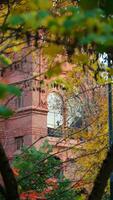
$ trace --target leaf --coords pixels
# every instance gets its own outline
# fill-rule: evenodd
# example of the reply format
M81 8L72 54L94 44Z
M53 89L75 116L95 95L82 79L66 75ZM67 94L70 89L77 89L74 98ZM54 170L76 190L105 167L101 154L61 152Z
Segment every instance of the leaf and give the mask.
M31 27L35 29L36 28L38 27L38 21L36 20L37 12L26 12L22 14L22 17L25 23L25 29L27 27Z
M9 118L13 113L13 111L11 109L4 106L0 106L0 116L4 117L5 118Z
M34 2L39 8L43 10L44 9L45 10L51 8L52 4L52 2L47 0L42 0L44 1L40 0L34 0Z
M11 94L18 96L22 95L21 94L21 90L17 87L12 85L8 85L7 87L7 91Z
M19 176L19 169L13 167L12 169L13 173L15 176Z
M5 84L1 84L0 82L0 98L4 98L6 94L7 90L7 85Z
M15 26L21 25L25 22L24 21L21 15L13 15L9 17L8 22L10 25Z
M97 44L96 50L98 53L102 53L107 52L108 47L104 45L98 44L100 45Z
M57 55L58 54L59 54L63 51L63 47L60 45L51 44L49 45L44 47L43 49L43 53L47 55L49 55L53 57Z
M10 65L12 63L10 58L7 57L3 54L1 54L0 57L0 62L5 65Z
M80 0L80 7L84 10L89 10L94 9L98 7L98 0L89 0L91 1L87 0Z
M47 26L49 22L50 15L48 11L44 10L40 10L37 14L37 21L40 27L41 26Z
M62 71L62 69L60 63L55 63L57 64L53 66L55 67L50 68L52 67L49 68L46 74L48 78L55 77L53 76L58 76Z
M113 75L113 69L112 68L108 68L107 70L112 77Z
M4 98L7 94L8 93L18 96L22 95L21 94L21 90L17 87L12 85L8 85L1 83L0 84L0 98Z
M89 59L88 55L86 54L79 53L78 55L74 55L73 58L75 62L75 63L79 63L80 65L80 63L85 64L87 64Z

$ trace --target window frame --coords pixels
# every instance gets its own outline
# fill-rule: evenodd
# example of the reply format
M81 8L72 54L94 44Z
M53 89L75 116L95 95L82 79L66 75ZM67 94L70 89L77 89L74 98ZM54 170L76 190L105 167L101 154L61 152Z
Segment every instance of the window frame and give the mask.
M15 142L16 150L21 150L21 149L24 145L24 136L19 136L15 137Z
M18 109L23 107L24 105L24 97L22 92L21 95L15 98L15 107Z

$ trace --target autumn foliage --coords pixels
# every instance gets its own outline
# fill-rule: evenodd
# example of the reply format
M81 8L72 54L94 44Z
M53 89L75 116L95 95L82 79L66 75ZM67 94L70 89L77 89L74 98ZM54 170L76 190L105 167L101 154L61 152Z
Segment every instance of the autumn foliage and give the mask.
M18 188L21 200L33 200L37 199L44 200L54 200L52 199L58 200L62 197L62 200L70 200L77 196L78 196L77 191L75 188L71 189L71 182L67 179L65 177L60 171L61 161L57 160L51 155L47 152L38 151L33 147L29 149L23 149L22 155L15 157L13 163L13 172L17 180L18 184ZM56 174L56 171L60 172Z

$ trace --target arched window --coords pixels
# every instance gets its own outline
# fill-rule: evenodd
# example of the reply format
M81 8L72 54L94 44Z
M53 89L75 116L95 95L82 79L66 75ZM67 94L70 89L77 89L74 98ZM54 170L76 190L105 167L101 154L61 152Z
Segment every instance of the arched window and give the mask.
M49 94L48 97L47 101L48 103L48 110L47 121L47 125L50 131L54 130L58 128L60 128L63 123L63 102L61 96L54 92L53 92Z

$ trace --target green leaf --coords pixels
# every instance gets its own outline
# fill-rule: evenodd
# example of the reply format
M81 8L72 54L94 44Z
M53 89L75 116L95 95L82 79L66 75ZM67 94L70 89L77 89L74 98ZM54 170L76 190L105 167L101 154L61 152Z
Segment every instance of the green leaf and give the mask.
M96 50L98 53L102 53L107 52L108 48L107 46L99 44L97 44Z
M3 54L1 54L0 57L0 62L5 65L10 65L12 63L10 58L7 57Z
M21 15L12 15L14 16L10 16L8 20L8 23L13 26L16 26L21 25L25 22L24 21Z
M13 113L13 111L11 109L4 106L0 106L0 116L4 117L5 118L9 118Z
M53 66L55 67L50 67L47 72L46 74L48 78L54 77L55 76L59 76L57 75L61 74L62 70L61 65L60 63L57 63Z
M26 12L22 14L23 19L25 23L25 29L29 27L33 27L31 28L36 29L38 26L38 22L36 16L37 16L37 12L33 11L31 12Z
M12 85L8 85L7 87L7 91L11 94L18 96L22 95L21 94L21 90L17 87Z
M4 98L7 94L8 93L18 96L22 95L21 94L21 90L18 88L12 85L8 85L1 83L0 84L0 98Z
M7 92L7 85L5 84L0 84L0 98L4 98Z
M37 14L37 19L42 21L45 20L47 20L45 19L49 16L49 12L44 10L40 10Z

